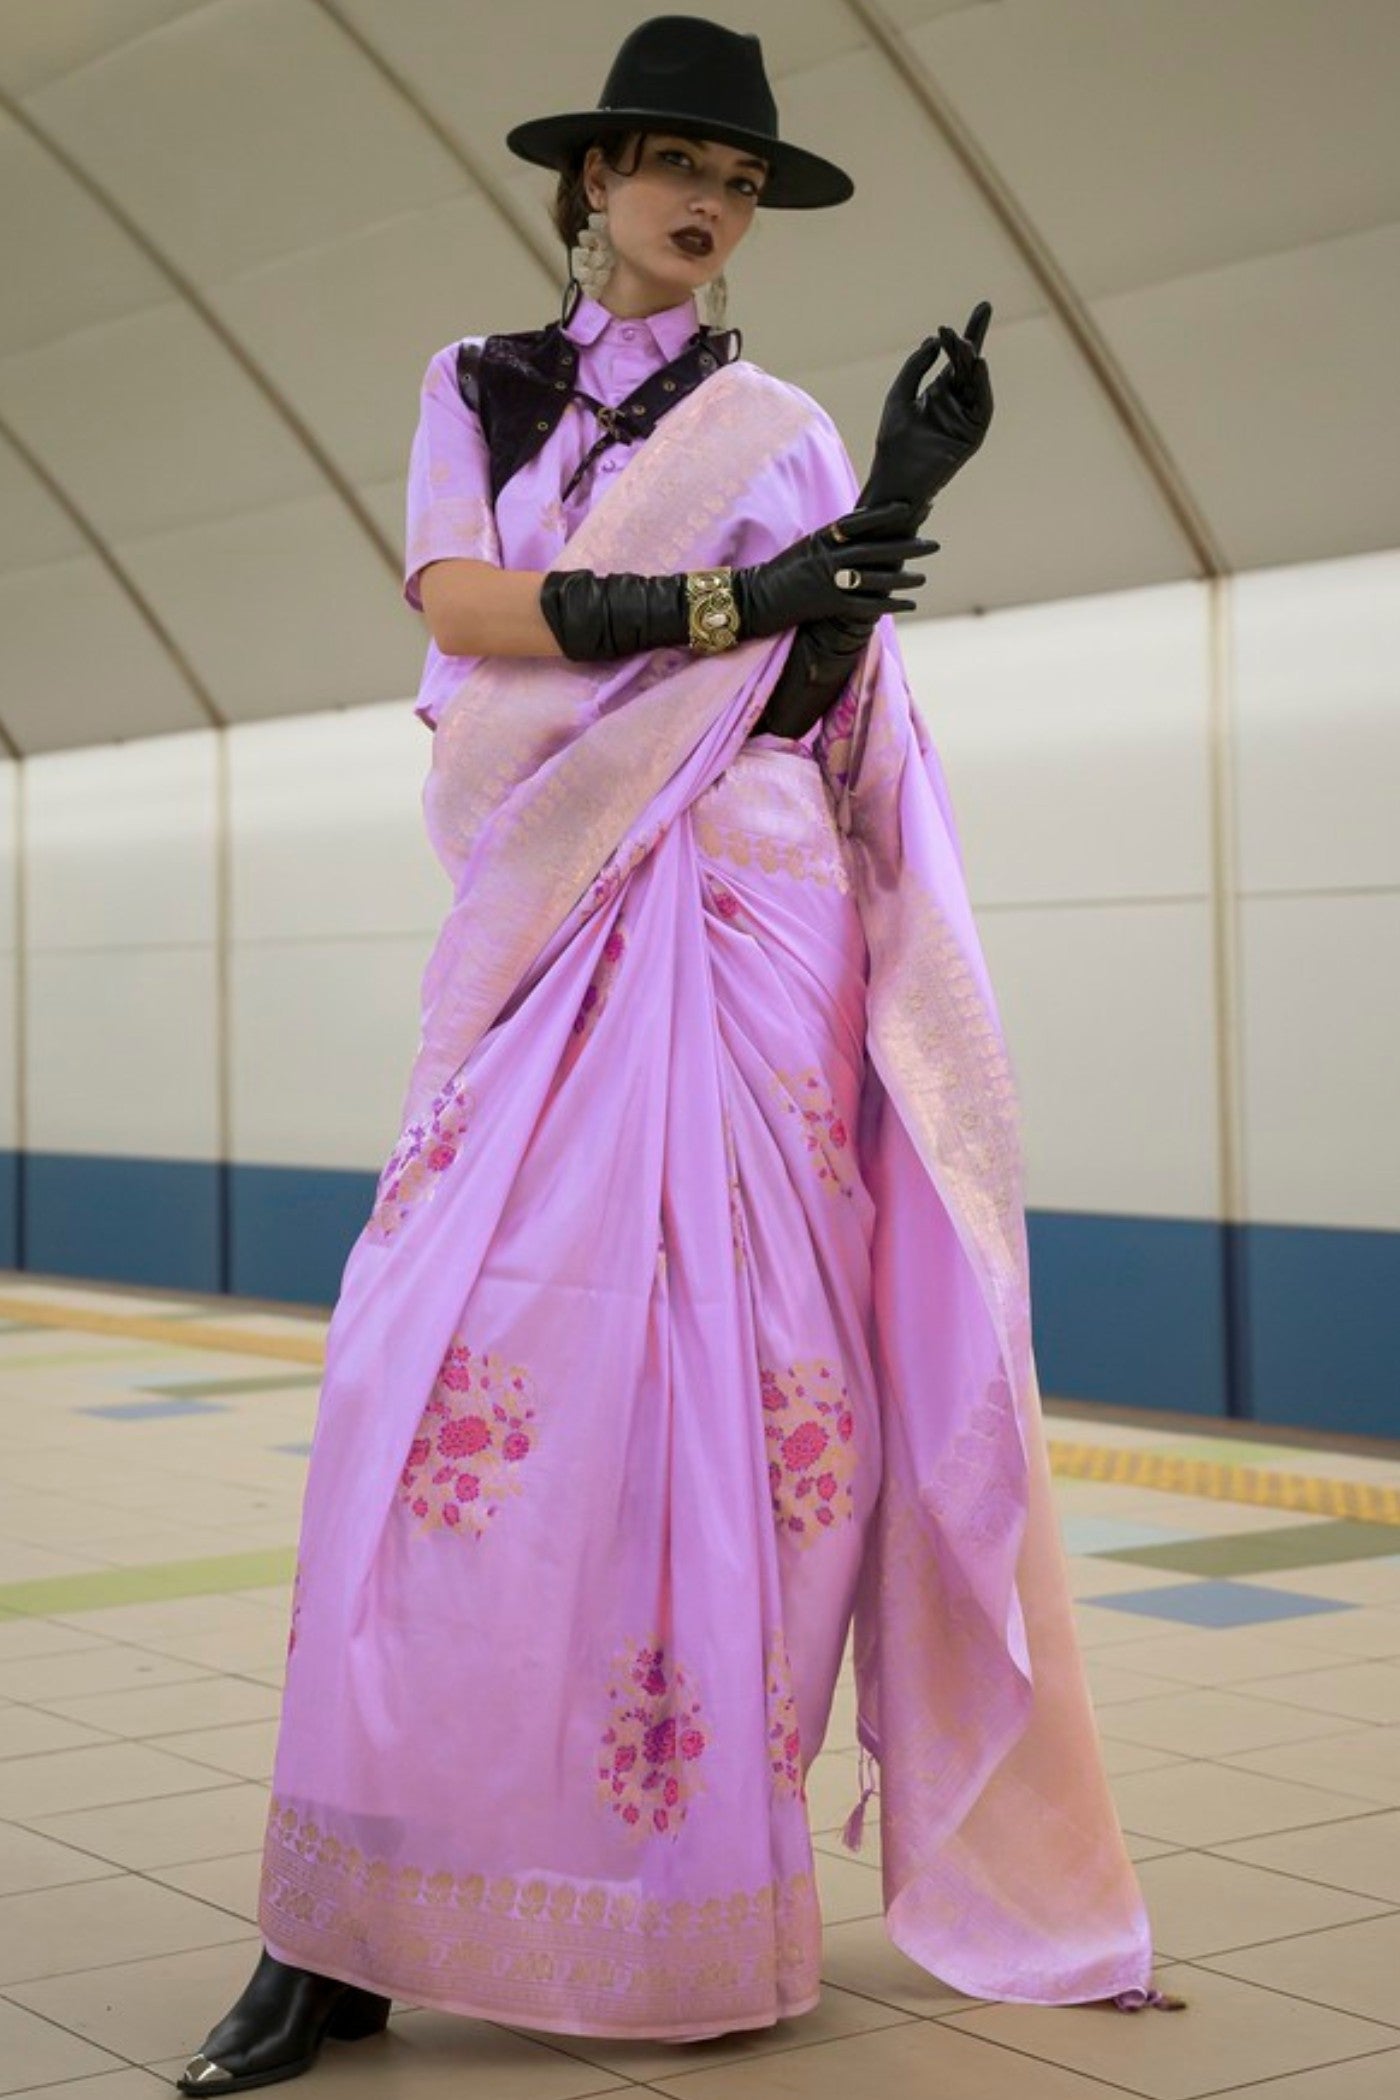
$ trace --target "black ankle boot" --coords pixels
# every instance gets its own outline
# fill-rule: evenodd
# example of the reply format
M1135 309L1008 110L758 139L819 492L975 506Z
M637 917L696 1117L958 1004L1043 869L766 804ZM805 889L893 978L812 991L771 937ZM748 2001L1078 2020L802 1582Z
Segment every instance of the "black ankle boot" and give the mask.
M264 1949L252 1978L235 2005L212 2030L176 2085L185 2094L234 2093L296 2077L313 2066L324 2038L358 2040L383 2031L390 2013L390 1999L280 1962Z

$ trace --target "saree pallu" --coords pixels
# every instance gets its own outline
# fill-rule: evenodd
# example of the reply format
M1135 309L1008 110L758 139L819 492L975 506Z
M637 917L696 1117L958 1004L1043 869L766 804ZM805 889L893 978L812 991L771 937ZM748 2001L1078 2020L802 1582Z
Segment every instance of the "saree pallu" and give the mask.
M811 752L749 733L781 668L787 638L753 639L716 658L665 650L611 665L499 658L479 662L441 713L423 807L455 897L423 977L422 1031L396 1145L341 1280L308 1476L259 1917L278 1958L410 2000L547 2030L691 2040L800 2013L818 2003L821 1936L803 1777L822 1743L847 1632L854 1625L859 1742L880 1770L885 1927L911 1958L970 1996L1070 2003L1148 1987L1151 1938L1102 1769L1054 1516L1034 1368L1014 1091L936 754L912 706L892 621L883 620ZM574 534L559 566L665 571L761 559L852 505L856 479L833 424L809 397L740 361L674 408Z

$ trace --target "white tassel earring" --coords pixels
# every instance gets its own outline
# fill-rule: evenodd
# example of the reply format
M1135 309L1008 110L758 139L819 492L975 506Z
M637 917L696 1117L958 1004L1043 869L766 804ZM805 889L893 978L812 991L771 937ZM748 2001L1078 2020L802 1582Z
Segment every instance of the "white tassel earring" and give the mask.
M722 270L713 278L700 287L697 296L697 312L700 319L706 326L718 330L724 327L727 308L727 285L725 276Z
M606 213L600 209L589 212L586 225L581 229L576 243L570 250L570 271L584 293L594 298L599 298L615 267L616 255L608 230Z

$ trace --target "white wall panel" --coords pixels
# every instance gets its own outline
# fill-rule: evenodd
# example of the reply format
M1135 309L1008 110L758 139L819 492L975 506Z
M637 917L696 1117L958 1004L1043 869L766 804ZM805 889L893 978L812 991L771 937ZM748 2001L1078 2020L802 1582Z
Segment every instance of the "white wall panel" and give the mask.
M1158 1216L1211 1216L1217 1212L1216 1101L1209 908L1202 903L1002 910L980 913L979 924L1017 1080L1026 1146L1028 1202L1034 1207Z
M1244 1118L1251 1216L1257 1221L1400 1230L1400 893L1380 895L1250 899L1242 906L1245 1103Z
M422 934L398 939L240 944L232 953L231 1155L236 1161L379 1171L398 1136L398 1120L418 1039L419 987L432 936Z
M1179 584L956 619L901 622L898 630L916 703L927 721L948 775L976 903L997 905L1202 895L1210 883L1207 754L1208 597L1202 585Z
M191 733L40 755L25 761L27 849L27 940L33 951L90 949L101 953L160 945L207 945L216 939L216 743L213 733Z
M178 1160L218 1158L215 953L212 948L114 948L109 952L38 952L28 958L26 1067L28 1098L28 1146L34 1150Z
M1233 586L1240 883L1246 893L1400 886L1400 551L1250 574Z
M235 942L368 937L433 931L451 906L451 886L424 835L420 798L432 759L432 740L407 699L389 704L241 726L229 736L232 867L231 933Z

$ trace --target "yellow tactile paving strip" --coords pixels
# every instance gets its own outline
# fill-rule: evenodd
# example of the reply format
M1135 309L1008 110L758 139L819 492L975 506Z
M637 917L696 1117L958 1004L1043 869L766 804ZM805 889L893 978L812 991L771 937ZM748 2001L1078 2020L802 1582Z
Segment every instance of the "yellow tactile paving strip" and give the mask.
M1133 1485L1175 1493L1378 1524L1400 1525L1400 1489L1370 1482L1327 1478L1171 1454L1142 1447L1080 1444L1049 1439L1050 1470L1057 1476L1120 1485Z
M1365 1481L1337 1479L1174 1454L1138 1445L1102 1445L1047 1439L1051 1471L1054 1476L1150 1489L1363 1522L1400 1526L1400 1488ZM53 1301L0 1294L0 1317L69 1332L84 1332L315 1365L325 1363L325 1331L312 1329L305 1335L260 1332L253 1326L56 1306Z

